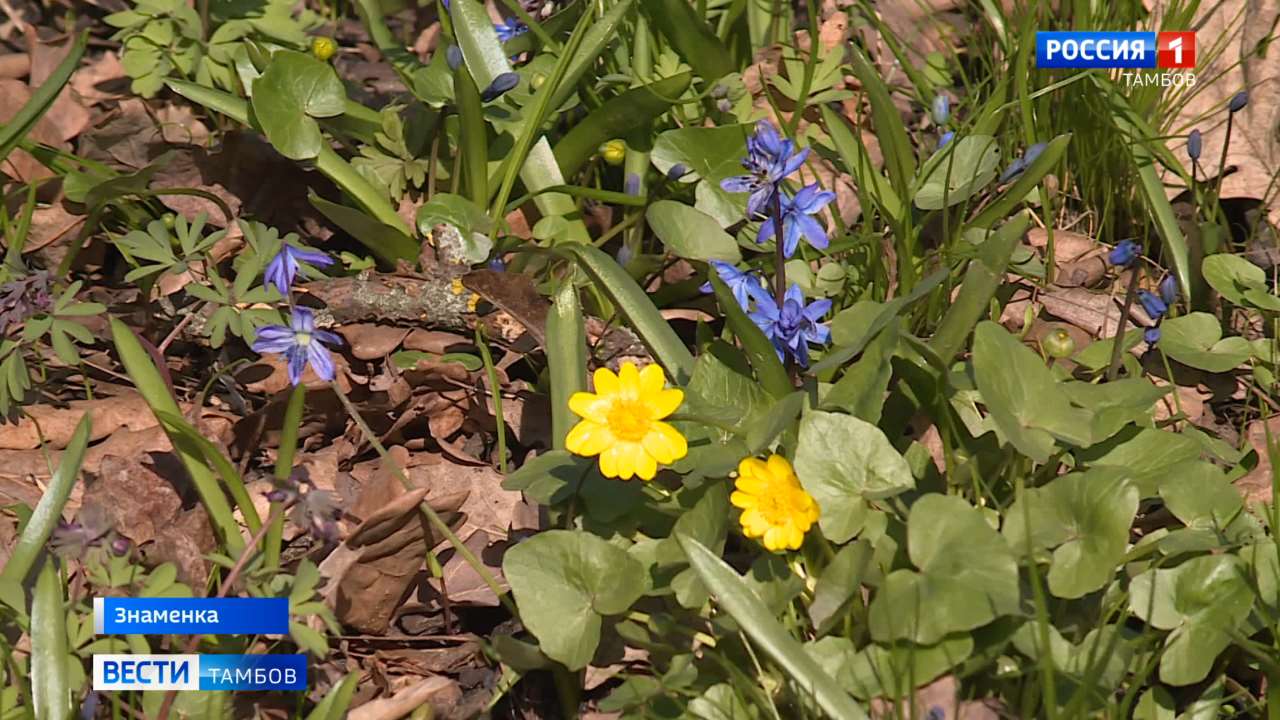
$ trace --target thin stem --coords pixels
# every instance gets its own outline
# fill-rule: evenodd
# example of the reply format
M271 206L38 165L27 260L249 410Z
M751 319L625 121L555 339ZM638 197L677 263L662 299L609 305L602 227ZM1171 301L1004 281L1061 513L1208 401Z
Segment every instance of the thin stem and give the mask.
M1134 267L1128 287L1122 312L1118 321L1111 358L1106 377L1109 382L1117 377L1123 351L1123 339L1130 310L1137 294L1137 289L1141 273L1140 267Z
M490 352L485 339L481 324L477 323L475 331L475 339L482 358L493 400L496 427L498 462L500 472L504 475L508 473L507 459L505 418L503 414L501 392L497 374Z
M278 486L286 483L291 474L296 452L298 437L305 401L306 390L304 384L294 386L289 397L282 424L274 476ZM282 540L284 520L283 514L276 511L282 507L282 502L272 502L270 511L273 519L267 534L264 548L265 566L272 571L278 569Z
M1215 186L1213 201L1215 206L1217 206L1221 193L1221 188L1226 172L1226 163L1227 155L1231 139L1233 127L1234 113L1229 113L1227 127L1221 154L1219 168L1219 172Z
M776 187L772 197L772 206L771 210L774 224L776 251L775 256L775 295L779 310L783 307L786 291L785 250L784 233L781 204L781 189Z

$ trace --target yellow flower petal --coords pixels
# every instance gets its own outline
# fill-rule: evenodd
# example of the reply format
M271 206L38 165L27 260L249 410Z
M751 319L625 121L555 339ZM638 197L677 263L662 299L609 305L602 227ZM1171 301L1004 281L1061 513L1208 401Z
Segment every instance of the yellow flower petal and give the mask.
M759 503L756 495L740 491L736 491L731 494L730 499L732 505L742 509L749 509L754 507Z
M632 445L632 457L637 476L644 480L651 480L655 477L657 470L657 463L653 457L644 449L643 445L637 443Z
M618 466L617 445L615 444L602 451L599 456L599 467L602 475L607 478L611 478L618 477L619 473Z
M662 391L666 381L664 373L661 367L655 363L647 366L639 372L639 379L638 388L643 397L648 397L656 395Z
M617 393L619 389L619 377L606 367L601 367L596 370L593 375L594 387L597 394L602 395L612 395Z
M661 389L652 394L645 395L644 399L650 411L652 419L657 420L665 418L675 412L683 402L684 394L681 390L673 388L663 390Z
M774 480L784 482L799 483L797 479L791 465L783 455L774 454L768 459L766 467L768 472Z
M639 371L634 363L628 361L622 364L618 375L619 387L619 392L631 397L640 397L640 375Z
M754 478L766 474L767 470L766 464L762 461L753 457L749 457L744 459L740 462L738 471L740 476Z
M614 436L606 425L587 420L583 420L575 425L566 436L565 447L569 452L588 457L598 455L615 442Z
M575 392L570 398L568 402L569 409L581 417L588 419L600 424L607 424L608 399L595 394L584 392Z
M684 457L687 453L687 441L675 428L665 422L654 422L649 432L642 441L645 450L658 462L664 464L669 464Z
M750 475L740 475L735 482L735 487L742 492L757 496L769 494L772 485L766 481Z

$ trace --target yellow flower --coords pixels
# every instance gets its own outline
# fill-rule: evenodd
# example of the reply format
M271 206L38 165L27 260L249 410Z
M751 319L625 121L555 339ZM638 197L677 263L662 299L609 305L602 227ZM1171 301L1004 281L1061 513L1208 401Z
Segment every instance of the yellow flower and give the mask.
M599 148L599 152L607 163L614 166L621 165L625 159L627 147L624 141L620 139L614 139L602 144Z
M634 476L649 480L654 478L659 464L669 464L687 455L687 440L672 426L661 420L674 412L684 400L680 389L666 389L664 372L656 365L650 365L639 371L632 362L625 362L617 375L605 367L594 372L595 394L580 391L569 398L569 408L584 419L572 428L566 438L566 447L570 452L587 457L599 455L600 472L606 477L616 477L626 480Z
M792 466L783 456L774 454L766 462L756 458L746 458L740 462L735 488L730 499L733 505L743 510L740 519L744 534L748 537L760 539L769 551L792 550L800 548L805 534L819 518L819 508L816 502L800 485Z
M320 36L314 36L311 41L311 51L314 57L322 62L326 62L335 54L337 47L336 42L331 38Z

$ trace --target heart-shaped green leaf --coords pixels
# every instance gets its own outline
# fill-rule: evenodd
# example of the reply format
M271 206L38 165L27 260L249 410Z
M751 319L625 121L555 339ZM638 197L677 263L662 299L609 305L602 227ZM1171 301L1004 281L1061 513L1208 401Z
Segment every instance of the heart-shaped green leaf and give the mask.
M1125 552L1131 523L1136 514L1139 498L1138 490L1127 481L1127 472L1117 468L1099 468L1088 472L1067 474L1042 487L1031 489L1009 509L1003 533L1014 551L1020 553L1055 548L1048 577L1049 589L1056 597L1077 598L1101 588L1110 581Z
M580 531L552 530L537 535L511 548L504 557L503 570L517 601L522 621L538 640L544 653L572 670L580 670L590 662L599 642L603 616L622 614L649 588L644 566L621 549L594 535Z
M1199 682L1207 676L1218 654L1231 643L1235 627L1248 616L1254 599L1242 561L1234 555L1209 555L1195 558L1170 569L1152 569L1136 577L1131 583L1129 606L1132 612L1155 628L1171 631L1166 639L1160 662L1159 679L1167 684L1180 686Z
M677 201L661 200L649 206L644 216L654 232L670 251L682 258L696 260L720 260L736 264L742 257L734 238L722 230L717 220L699 210Z
M1166 320L1161 325L1161 338L1157 347L1170 358L1186 365L1211 372L1227 372L1237 367L1251 355L1248 340L1237 336L1223 339L1221 324L1213 315L1201 312L1195 312Z
M270 142L282 155L295 160L313 159L319 154L325 142L315 118L333 117L343 114L347 97L342 83L331 66L303 53L282 50L275 53L265 71L255 83L251 101L255 117Z
M996 177L1000 156L1000 152L995 138L988 135L971 135L960 138L954 145L935 154L922 168L914 201L916 206L924 210L936 210L966 202Z
M867 512L866 501L887 498L913 488L915 480L905 459L893 447L879 427L849 415L815 411L806 415L801 423L795 458L795 468L800 482L819 504L821 514L819 522L824 534L833 542L843 543L861 531Z
M881 642L904 640L926 645L938 642L948 634L970 630L987 624L997 617L1017 611L1019 600L1018 573L1014 557L1007 543L988 523L981 512L959 497L928 493L912 504L908 522L908 555L918 571L903 569L895 571L886 577L870 606L870 627L873 638Z

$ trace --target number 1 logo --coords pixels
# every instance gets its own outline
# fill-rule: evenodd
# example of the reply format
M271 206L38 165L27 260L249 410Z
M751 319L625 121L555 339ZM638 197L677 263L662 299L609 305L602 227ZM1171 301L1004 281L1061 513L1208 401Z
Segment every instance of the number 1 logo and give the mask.
M1196 52L1195 32L1158 32L1157 47L1157 68L1195 68Z

